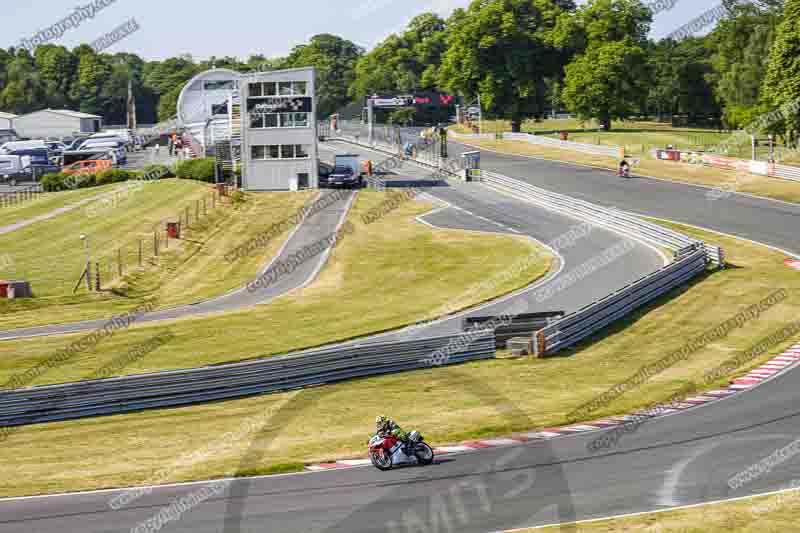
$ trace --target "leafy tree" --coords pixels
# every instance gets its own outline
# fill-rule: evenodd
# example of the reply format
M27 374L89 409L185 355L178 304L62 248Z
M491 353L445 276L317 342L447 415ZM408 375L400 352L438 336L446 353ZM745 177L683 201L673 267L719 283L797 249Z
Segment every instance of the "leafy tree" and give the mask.
M162 62L152 62L147 64L144 70L144 85L149 88L160 97L174 90L176 86L182 86L194 76L203 70L193 62L191 55L183 55L185 56L169 58Z
M24 114L43 108L42 104L45 99L45 87L36 71L33 59L26 49L17 49L6 65L6 78L3 90L0 94L0 109L17 114Z
M446 41L447 23L438 15L431 13L424 13L413 18L403 33L399 35L393 34L380 43L371 51L359 59L355 71L355 78L350 90L350 96L357 99L373 94L386 94L407 93L419 90L436 90L440 65L447 45Z
M316 71L316 87L318 99L317 107L319 115L328 116L349 102L348 91L355 78L355 64L365 51L350 41L337 36L329 34L321 34L312 37L309 44L296 46L283 63L287 67L293 67L314 66Z
M96 53L90 46L84 44L75 49L75 54L78 59L77 79L70 89L70 98L79 105L79 110L87 113L102 114L108 97L104 89L111 76L112 70L108 58Z
M179 97L184 85L181 84L176 86L171 90L165 94L161 95L158 106L158 117L159 121L164 121L174 117L177 113L177 104Z
M668 38L649 45L647 53L650 75L648 94L648 105L644 113L654 111L660 120L663 114L688 114L691 120L700 115L719 115L720 110L713 93L713 88L708 79L712 67L708 59L708 49L704 38L691 37L678 42Z
M390 124L397 124L406 126L411 124L413 120L414 116L416 112L415 108L411 107L407 107L401 108L395 110L390 113L387 122Z
M800 0L786 0L784 11L784 18L777 30L774 44L770 53L766 77L763 84L764 100L772 109L782 109L786 111L783 118L771 129L787 135L791 143L795 143L800 135Z
M72 107L73 103L69 96L71 87L77 80L77 59L66 47L53 45L44 45L36 48L34 54L36 70L44 86L47 107L59 109Z
M440 86L471 98L480 95L484 108L491 114L510 119L513 131L519 131L522 120L529 116L541 116L544 112L546 100L546 79L558 73L561 68L554 30L559 16L565 13L565 5L551 0L474 0L465 12L456 12L448 29L448 48L444 56L438 79Z
M637 0L592 0L578 9L571 28L567 25L567 36L579 54L565 69L566 74L563 98L568 107L584 119L596 118L607 131L613 119L624 119L641 107L647 88L649 76L645 49L652 15L650 10ZM560 39L564 40L563 28Z
M779 6L768 2L755 3L727 0L725 5L729 13L706 38L708 48L711 52L711 64L713 68L707 76L713 87L716 98L726 110L726 117L729 122L734 115L740 116L743 110L757 105L760 98L761 87L766 71L766 60L774 37L774 33L781 16Z

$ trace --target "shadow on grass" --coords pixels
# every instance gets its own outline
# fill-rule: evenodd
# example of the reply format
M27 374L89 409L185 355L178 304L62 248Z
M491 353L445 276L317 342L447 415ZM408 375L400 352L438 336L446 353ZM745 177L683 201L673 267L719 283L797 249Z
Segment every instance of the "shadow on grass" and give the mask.
M588 347L611 336L621 333L644 318L651 312L663 307L705 281L714 276L721 274L724 270L707 270L707 271L693 279L689 282L664 294L652 301L628 314L625 318L619 319L570 348L561 351L547 358L566 357L572 357ZM735 265L730 265L725 270L743 268Z

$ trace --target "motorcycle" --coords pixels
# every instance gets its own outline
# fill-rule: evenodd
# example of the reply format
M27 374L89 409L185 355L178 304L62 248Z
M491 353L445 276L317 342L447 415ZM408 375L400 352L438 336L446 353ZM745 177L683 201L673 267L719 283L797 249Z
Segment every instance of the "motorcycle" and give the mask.
M369 441L369 454L371 461L376 468L383 471L391 470L396 465L417 463L421 465L430 465L434 459L434 453L432 449L424 440L421 434L417 431L412 431L409 435L406 447L396 436L375 434Z

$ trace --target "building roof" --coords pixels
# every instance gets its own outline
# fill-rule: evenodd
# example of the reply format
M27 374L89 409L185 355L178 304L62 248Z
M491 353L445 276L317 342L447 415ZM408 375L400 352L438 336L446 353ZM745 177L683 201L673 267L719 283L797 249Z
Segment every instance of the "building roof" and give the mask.
M17 118L22 118L36 115L42 113L51 113L66 116L73 118L84 119L99 119L103 118L97 115L68 110L44 109L29 113L20 117L14 117Z
M10 119L17 118L17 115L0 111L0 118L6 119Z
M55 113L71 116L77 118L94 119L98 119L103 117L100 116L76 111L68 110L60 110L49 109L45 110Z

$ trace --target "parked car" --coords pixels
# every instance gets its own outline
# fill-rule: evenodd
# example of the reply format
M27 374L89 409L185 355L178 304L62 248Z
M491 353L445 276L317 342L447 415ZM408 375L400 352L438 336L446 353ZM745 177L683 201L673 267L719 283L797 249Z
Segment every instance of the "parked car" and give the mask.
M66 148L66 145L61 142L57 141L47 141L46 145L52 157L56 157L61 155Z
M46 144L44 140L27 140L23 141L12 141L4 143L0 148L0 154L6 155L10 155L14 152L20 150L39 148L43 148L46 149Z
M0 146L8 142L15 141L19 140L19 137L16 131L12 129L0 129Z
M116 163L121 165L127 163L127 152L124 141L118 138L114 139L93 139L89 138L80 145L79 150L89 150L106 149L113 152L116 160Z
M47 165L51 164L49 151L45 145L40 147L24 148L19 148L7 151L7 155L26 156L30 157L31 165Z
M67 145L67 150L73 151L78 149L78 148L84 141L88 139L88 136L77 136L70 141Z
M28 179L30 175L30 156L4 155L0 155L0 179L13 186L16 186L17 180L24 179Z
M108 148L99 148L97 149L70 151L65 151L60 158L60 162L63 167L67 167L81 161L90 160L108 160L113 167L115 156Z
M98 173L105 170L111 169L113 166L113 161L106 159L88 159L76 162L62 168L61 172L65 174L91 174Z

